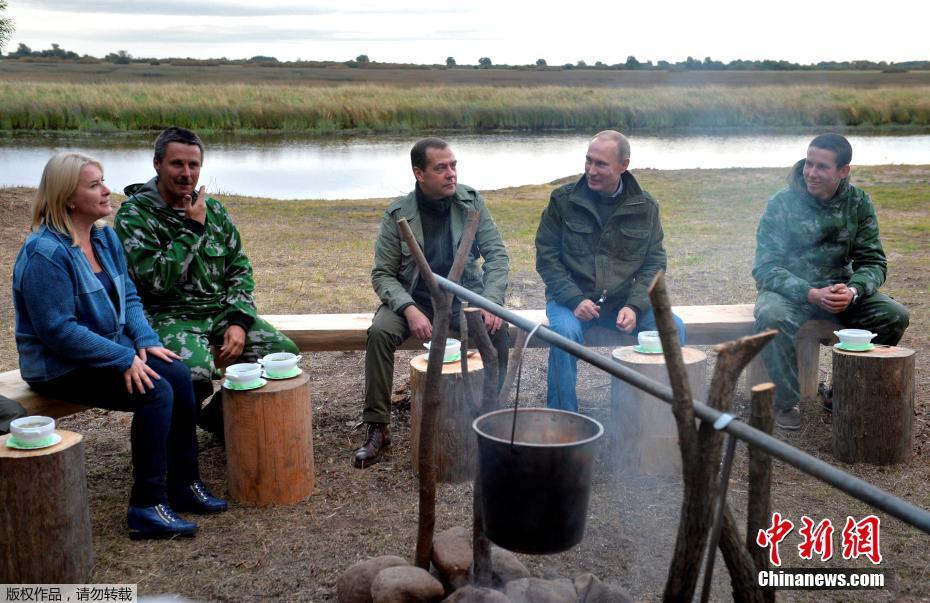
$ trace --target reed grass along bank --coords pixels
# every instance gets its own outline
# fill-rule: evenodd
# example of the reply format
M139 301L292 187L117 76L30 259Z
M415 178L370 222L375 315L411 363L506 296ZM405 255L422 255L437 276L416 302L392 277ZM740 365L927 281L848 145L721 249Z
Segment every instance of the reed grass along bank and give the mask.
M0 131L147 131L177 125L198 130L246 130L320 133L346 131L498 130L594 130L606 128L676 131L719 128L878 127L893 126L916 129L930 128L930 87L860 89L805 86L765 86L738 88L717 86L640 88L435 86L403 88L377 85L322 87L303 87L283 85L215 84L81 83L1 81L0 86Z

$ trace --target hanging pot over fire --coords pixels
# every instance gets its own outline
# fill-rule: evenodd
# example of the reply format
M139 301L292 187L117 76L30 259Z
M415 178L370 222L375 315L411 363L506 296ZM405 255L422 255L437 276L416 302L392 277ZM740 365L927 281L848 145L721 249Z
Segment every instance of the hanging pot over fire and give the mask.
M473 423L478 442L481 500L488 539L506 549L527 554L547 554L565 551L582 541L598 441L605 429L598 421L577 413L552 409L522 408L498 410L478 417Z

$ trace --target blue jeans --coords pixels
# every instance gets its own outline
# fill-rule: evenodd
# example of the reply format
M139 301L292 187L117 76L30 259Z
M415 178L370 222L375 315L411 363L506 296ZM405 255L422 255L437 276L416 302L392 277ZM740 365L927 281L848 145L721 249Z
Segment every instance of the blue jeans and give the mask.
M166 476L169 485L186 485L199 478L196 427L197 403L194 396L189 369L179 360L167 363L149 354L147 364L161 376L160 380L152 379L154 388L143 394L127 392L122 373L112 369L81 367L51 381L30 383L31 387L43 395L91 406L134 413L130 433L134 482L131 490L130 505L146 507L166 502Z
M547 376L547 407L577 412L578 407L576 391L577 369L577 357L554 346L550 346ZM573 310L550 300L545 307L550 329L576 343L583 344L585 331L594 326L616 329L616 314L602 316L598 319L584 322L575 317ZM636 326L632 334L636 335L642 331L657 330L654 314L651 307L646 313L638 317ZM677 315L673 315L681 344L685 343L686 331L682 321Z

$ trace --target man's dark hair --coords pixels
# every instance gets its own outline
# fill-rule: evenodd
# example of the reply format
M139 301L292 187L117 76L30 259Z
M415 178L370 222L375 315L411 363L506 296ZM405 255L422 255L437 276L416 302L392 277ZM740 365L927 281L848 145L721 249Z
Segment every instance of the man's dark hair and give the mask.
M844 136L834 133L826 133L816 137L810 142L809 146L834 152L836 159L836 167L841 168L847 165L851 162L852 154L852 149L850 143Z
M427 159L427 151L431 148L442 150L448 148L448 143L440 138L434 137L429 137L419 140L412 148L410 154L412 167L418 168L422 170L426 169Z
M162 131L156 140L154 146L155 156L155 160L162 161L166 153L167 146L172 142L176 142L188 145L195 145L200 149L202 162L204 153L204 146L202 141L196 133L184 128L172 126Z

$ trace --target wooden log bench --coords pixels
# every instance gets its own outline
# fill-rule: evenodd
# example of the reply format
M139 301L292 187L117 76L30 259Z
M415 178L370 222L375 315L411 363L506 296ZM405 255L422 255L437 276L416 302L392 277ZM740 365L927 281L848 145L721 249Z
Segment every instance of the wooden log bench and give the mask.
M337 351L360 351L365 349L367 332L374 313L344 314L263 315L265 319L293 340L301 351L312 352ZM672 309L686 324L688 345L713 345L752 334L754 325L753 304L677 306ZM835 343L833 332L838 326L831 321L810 321L801 328L797 341L801 395L806 398L815 397L817 388L820 344ZM19 401L30 414L40 414L57 418L81 411L87 407L45 398L31 390L21 378L18 371L0 372L0 394ZM609 330L597 328L590 330L586 336L586 344L593 347L604 347L634 344L634 337ZM760 358L749 365L748 376L750 386L769 380ZM533 321L547 324L544 310L521 310L516 312ZM402 349L422 349L419 340L409 339L403 344ZM545 346L543 342L534 338L530 345Z

